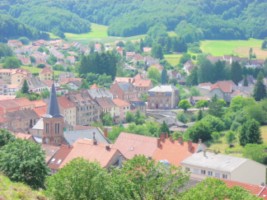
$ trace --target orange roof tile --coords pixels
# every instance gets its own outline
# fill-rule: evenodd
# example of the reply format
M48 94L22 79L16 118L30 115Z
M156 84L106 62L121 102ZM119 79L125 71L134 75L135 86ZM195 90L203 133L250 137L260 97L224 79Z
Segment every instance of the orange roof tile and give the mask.
M61 107L65 109L73 108L76 107L74 103L69 100L68 99L67 97L63 96L57 98L60 108Z
M175 166L180 166L180 163L185 159L190 156L194 153L196 149L198 144L194 143L190 143L192 144L192 148L190 152L189 150L189 146L187 142L182 142L181 144L177 141L173 141L169 138L167 139L165 139L164 142L160 142L161 146L157 148L152 157L154 159L158 161L162 160L166 160L171 164Z
M32 135L24 133L16 133L15 136L17 139L29 140L32 139Z
M44 107L38 107L33 109L36 114L40 117L44 116L46 114L47 110L47 106L42 106Z
M73 148L72 149L60 166L61 169L63 167L72 160L76 158L80 157L92 162L98 162L103 167L107 167L114 162L115 157L120 155L120 154L119 150L111 146L110 145L109 149L106 148L107 144L98 143L97 145L94 145L92 140L86 139L79 139L73 144Z
M72 147L67 145L61 145L60 148L50 160L48 164L48 167L53 170L58 170L60 166L60 165L65 159L71 151L72 149Z
M220 179L221 180L229 187L231 187L238 186L243 188L248 191L252 194L255 194L253 195L259 196L265 199L267 199L267 191L266 187L244 183L239 182L230 180Z
M41 70L40 74L53 73L53 70L49 67L45 66L47 67L45 67Z
M222 90L223 92L227 93L231 93L233 92L233 88L236 86L234 82L232 81L220 81L216 82L216 83L212 85L211 90L218 88Z
M122 132L117 139L114 145L115 148L119 149L122 154L123 154L125 158L130 159L134 157L136 155L144 155L150 157L153 155L157 147L157 138L140 135Z
M116 77L114 82L120 82L118 83L123 82L124 83L125 82L126 83L134 81L133 80L133 78L127 77Z
M29 100L26 98L17 98L12 101L16 102L20 107L34 107L34 103Z
M136 87L143 87L147 88L152 86L152 81L148 79L149 80L142 79L138 79L134 81L133 85Z
M46 107L47 105L47 103L43 100L36 100L31 102L34 104L35 108L42 107Z
M99 88L97 84L93 84L90 88L91 89L98 89Z
M113 99L114 104L119 107L131 106L130 105L128 102L121 99L120 99L116 98L118 99Z
M0 101L3 100L11 100L16 98L16 95L0 95Z

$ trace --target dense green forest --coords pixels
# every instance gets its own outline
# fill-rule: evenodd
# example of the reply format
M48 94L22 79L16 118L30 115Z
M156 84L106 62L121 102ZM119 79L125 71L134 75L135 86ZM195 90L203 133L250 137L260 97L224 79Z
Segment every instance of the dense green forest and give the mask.
M0 5L0 9L25 23L33 26L41 30L50 31L56 29L63 32L68 32L81 33L89 30L89 21L101 24L109 25L109 35L124 36L130 36L140 34L145 34L150 28L159 23L164 24L168 30L175 30L180 36L185 38L189 42L196 41L200 39L243 39L251 37L258 38L265 38L267 35L267 11L267 2L264 0L212 0L166 0L162 1L152 0L101 0L97 1L93 0L85 0L81 1L75 0L69 0L65 2L61 0L48 1L44 0L37 1L33 0L14 0L10 1L4 0Z
M0 14L0 42L5 42L7 39L20 37L22 36L26 37L30 39L40 39L40 38L44 39L48 39L49 37L49 35L34 28L32 28L18 21L10 16L2 14Z

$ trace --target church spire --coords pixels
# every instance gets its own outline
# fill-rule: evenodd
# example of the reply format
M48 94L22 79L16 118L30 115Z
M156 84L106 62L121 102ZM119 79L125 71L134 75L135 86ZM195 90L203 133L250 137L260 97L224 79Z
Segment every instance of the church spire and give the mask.
M50 98L48 107L47 111L46 116L52 118L59 118L63 117L60 113L59 107L57 99L56 91L54 83L53 82L50 93Z

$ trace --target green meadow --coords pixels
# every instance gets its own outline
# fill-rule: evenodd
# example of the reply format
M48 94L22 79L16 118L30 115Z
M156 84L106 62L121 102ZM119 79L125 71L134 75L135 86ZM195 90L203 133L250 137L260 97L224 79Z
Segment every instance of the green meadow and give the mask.
M38 68L34 66L22 66L21 68L29 71L30 73L34 74L41 73L39 72L43 69L39 68ZM56 75L56 76L64 72L62 71L58 71L54 70L54 75Z
M101 25L93 23L91 23L91 32L87 33L79 34L65 33L66 39L66 40L71 41L75 41L80 42L84 44L88 44L88 43L93 41L95 42L97 41L105 43L114 42L120 40L128 41L129 40L133 41L136 40L140 40L140 39L145 37L145 35L140 35L129 37L120 37L108 36L108 26Z
M182 55L183 54L165 54L164 57L167 62L171 65L173 66L177 66L179 63L180 59Z
M262 50L261 48L262 40L254 39L250 39L248 40L209 40L201 41L201 50L205 53L211 54L211 55L215 56L232 55L236 55L242 57L248 57L249 53L249 49L252 48L254 53L256 54L257 58L263 59L267 58L267 51Z

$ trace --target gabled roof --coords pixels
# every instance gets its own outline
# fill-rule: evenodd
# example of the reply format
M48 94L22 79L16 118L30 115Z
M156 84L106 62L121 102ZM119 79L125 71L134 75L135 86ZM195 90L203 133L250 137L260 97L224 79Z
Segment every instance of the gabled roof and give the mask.
M97 141L108 144L109 142L104 136L102 133L99 128L93 127L89 127L86 129L77 130L71 131L64 131L64 137L67 143L71 145L77 141L77 140L82 139L93 139L95 137Z
M211 90L219 88L219 89L225 93L232 93L234 89L235 86L236 88L236 84L232 81L220 81L216 82L216 83L212 85Z
M53 83L50 93L50 98L49 105L47 110L46 117L54 118L58 118L63 117L60 113L59 107L58 103L57 98L55 87L55 86Z
M196 151L198 144L189 142L183 142L179 143L178 141L174 141L169 138L167 139L166 139L160 143L160 147L156 149L156 150L153 155L153 159L157 160L158 161L163 161L161 160L167 161L171 164L175 166L180 166L180 163L185 159L190 156Z
M49 66L48 68L47 66L43 68L40 73L41 74L53 73L53 71Z
M119 149L122 154L125 158L130 159L137 155L144 155L148 157L152 157L157 147L157 138L153 137L146 136L122 132L117 139L114 145L115 148Z
M58 170L60 166L60 165L65 159L71 151L72 149L72 147L67 145L61 145L59 150L55 153L53 157L52 156L48 163L48 167L53 170Z
M115 162L116 162L116 157L120 157L120 153L119 150L110 145L105 144L97 142L97 144L94 144L93 140L85 139L80 139L74 143L72 148L68 155L66 157L62 162L60 166L61 169L63 167L72 160L80 157L92 162L98 162L103 167L108 167Z
M56 98L58 99L58 102L60 106L61 107L65 109L74 108L77 106L66 97L65 96L61 96L61 97Z
M265 199L267 199L267 191L266 187L256 185L245 183L243 183L235 181L223 179L219 179L222 180L224 182L225 182L226 185L231 188L232 187L237 186L241 187L250 192L250 193ZM264 190L266 190L265 192L266 196L263 196Z
M172 92L179 89L176 88L172 85L160 85L158 86L157 86L149 90L149 92Z
M95 99L98 104L99 104L102 109L109 108L111 108L115 106L114 101L113 103L112 99L104 97L102 98L97 98Z
M117 99L113 99L114 104L119 107L121 107L130 106L130 102L129 104L128 102L121 99L115 98Z

